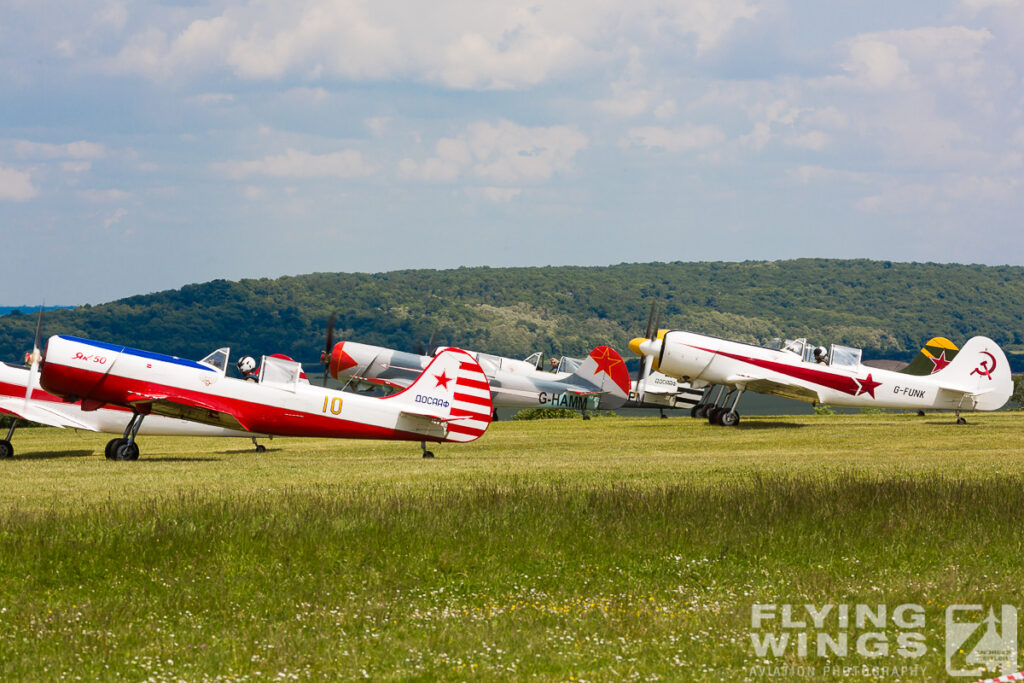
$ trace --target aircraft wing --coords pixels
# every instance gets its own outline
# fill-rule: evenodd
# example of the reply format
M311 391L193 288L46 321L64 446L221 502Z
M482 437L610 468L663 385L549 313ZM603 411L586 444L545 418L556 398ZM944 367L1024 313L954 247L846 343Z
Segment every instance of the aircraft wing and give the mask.
M744 384L747 389L759 393L773 395L808 402L821 402L821 398L817 392L803 386L780 380L776 378L761 378L757 379L737 378L730 378L730 384Z
M20 398L5 397L0 399L0 412L10 414L25 420L60 428L67 428L84 429L92 431L97 431L95 427L73 418L64 411L55 410L38 401L32 399L26 407L24 399Z
M201 400L178 396L147 394L138 394L128 398L128 403L137 409L148 407L152 413L175 418L237 430L252 431L238 419L228 406L214 395Z

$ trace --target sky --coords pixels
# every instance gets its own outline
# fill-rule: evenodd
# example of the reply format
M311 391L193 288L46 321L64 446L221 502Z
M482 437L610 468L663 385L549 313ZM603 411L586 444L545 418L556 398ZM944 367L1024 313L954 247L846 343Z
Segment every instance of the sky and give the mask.
M529 2L351 0L107 2L0 0L0 238L5 246L0 305L97 303L197 282L327 272L471 266L605 265L625 262L771 259L827 257L1022 265L1024 257L1024 0L830 0L540 0Z

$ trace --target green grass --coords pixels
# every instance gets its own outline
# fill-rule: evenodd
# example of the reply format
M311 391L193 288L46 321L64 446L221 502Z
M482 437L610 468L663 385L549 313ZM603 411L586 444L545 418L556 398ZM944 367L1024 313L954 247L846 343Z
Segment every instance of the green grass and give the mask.
M1019 449L1024 413L969 416L971 424L956 427L949 416L882 415L752 419L731 430L688 419L618 419L500 423L475 444L438 446L435 461L418 458L418 444L279 439L258 456L244 440L144 437L139 462L110 462L101 457L107 436L43 429L18 431L15 458L0 464L0 679L167 680L310 678L616 680L761 680L750 638L753 603L920 604L926 608L926 654L919 659L847 657L838 664L920 665L902 680L943 679L943 610L951 603L1024 604L1022 554L1024 460ZM824 666L813 654L805 660L789 654L769 663ZM840 680L893 680L892 675L867 671ZM851 641L867 629L850 628Z

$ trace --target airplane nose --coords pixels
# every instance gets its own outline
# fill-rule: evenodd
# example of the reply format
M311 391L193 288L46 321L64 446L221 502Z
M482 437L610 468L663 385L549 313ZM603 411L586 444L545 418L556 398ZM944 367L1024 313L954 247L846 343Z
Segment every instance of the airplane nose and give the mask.
M632 339L629 343L629 349L635 354L640 356L644 355L641 349L641 345L645 342L650 341L646 338L642 337Z

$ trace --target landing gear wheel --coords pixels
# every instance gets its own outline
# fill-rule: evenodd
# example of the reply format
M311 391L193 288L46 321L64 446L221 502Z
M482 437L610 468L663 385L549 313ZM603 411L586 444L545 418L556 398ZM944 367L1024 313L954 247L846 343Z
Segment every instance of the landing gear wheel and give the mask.
M699 413L701 406L697 405L694 405L691 409L690 414L691 418L695 418L699 417L698 413Z
M740 420L740 415L735 411L731 410L726 412L721 413L718 418L718 424L729 427L730 426L736 426Z
M115 460L130 461L138 460L139 455L139 449L137 444L133 443L129 444L126 439L124 442L118 445L115 451Z
M105 455L106 459L111 460L116 459L116 454L117 450L122 444L126 443L126 439L122 438L116 438L109 441L108 442L105 447Z
M263 453L266 451L266 447L262 444L256 444L255 449L257 453Z
M428 451L430 450L425 450L422 455L422 457L426 459L433 458L435 457L433 453L434 452Z
M709 411L709 405L703 404L696 406L696 412L695 417L700 418L707 418Z
M14 453L13 447L9 440L3 439L5 440L0 440L0 459L9 458L13 457Z
M707 413L708 420L710 424L715 425L719 425L721 424L719 420L720 416L724 409L717 407L714 408L710 409Z
M965 418L961 416L958 416L956 422L959 425L967 424L967 422Z

